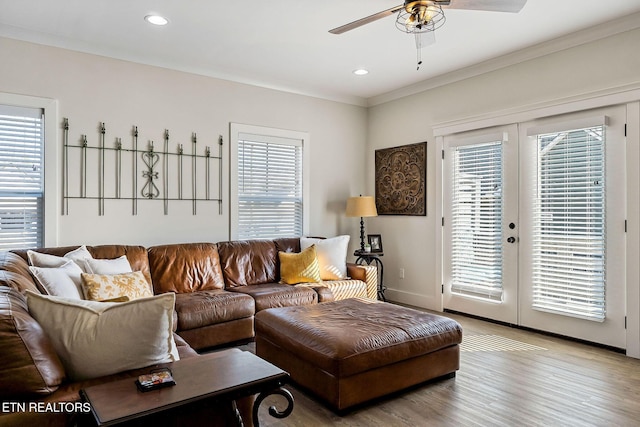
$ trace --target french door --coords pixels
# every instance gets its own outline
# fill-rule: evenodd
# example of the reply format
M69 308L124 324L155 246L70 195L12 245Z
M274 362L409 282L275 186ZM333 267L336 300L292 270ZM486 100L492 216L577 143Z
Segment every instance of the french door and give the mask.
M444 138L444 197L443 260L444 308L622 348L626 347L625 320L625 224L626 208L624 106L602 109L448 136Z
M445 137L444 182L445 190L443 243L444 249L444 307L449 309L509 323L517 323L518 283L518 254L516 242L508 243L507 238L516 238L508 227L512 222L516 226L518 218L518 172L516 160L518 156L517 125L454 135Z

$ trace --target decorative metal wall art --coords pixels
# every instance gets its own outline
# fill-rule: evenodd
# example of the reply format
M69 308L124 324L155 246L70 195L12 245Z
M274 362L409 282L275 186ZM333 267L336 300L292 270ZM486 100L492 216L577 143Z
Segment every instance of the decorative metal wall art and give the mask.
M377 210L379 215L403 215L426 216L426 174L427 142L376 150L375 155L375 197Z
M147 150L138 149L138 126L133 126L131 136L131 148L123 148L122 139L116 136L113 147L106 147L106 125L101 121L98 128L98 146L90 146L86 135L81 135L79 145L69 144L69 120L65 118L63 124L63 194L62 215L69 215L69 200L80 199L98 200L98 215L105 215L105 200L132 200L132 215L137 215L138 199L154 200L162 199L164 214L168 215L170 201L186 200L192 202L192 214L197 215L197 202L217 202L219 214L222 215L222 152L223 140L221 135L218 139L218 156L212 155L210 146L205 146L203 154L197 154L197 133L191 133L191 154L186 154L182 144L177 144L175 153L170 151L169 130L164 130L164 142L162 151L155 150L153 141L149 141ZM78 164L79 170L79 191L76 196L69 193L69 174L74 165L70 160L71 153L80 149ZM122 192L123 178L122 153L131 153L131 196L123 197ZM90 196L87 186L87 175L95 169L89 167L88 152L97 153L98 163L97 191ZM183 178L183 157L191 158L191 184L192 194L190 198L183 198L185 182ZM204 197L198 193L198 183L201 178L197 174L199 164L204 163ZM177 159L177 182L170 182L170 169L169 164L172 157ZM212 161L218 170L217 183L217 195L212 196ZM105 177L114 179L113 196L107 196L105 188ZM107 153L114 152L108 157L113 160L113 169L108 168L110 172L106 172ZM142 173L137 172L140 160L143 167ZM139 178L144 180L139 188ZM177 197L169 193L177 193Z

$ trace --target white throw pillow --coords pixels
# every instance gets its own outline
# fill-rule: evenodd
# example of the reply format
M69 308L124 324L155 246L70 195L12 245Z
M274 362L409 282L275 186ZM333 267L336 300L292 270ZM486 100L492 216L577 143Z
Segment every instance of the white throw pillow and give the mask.
M50 339L71 380L76 381L89 379L161 363L177 361L179 357L172 330L175 301L175 294L169 293L122 303L107 303L46 296L27 291L27 301L29 312L39 323Z
M120 257L113 259L85 259L79 262L85 273L94 274L111 275L127 273L132 273L132 268L125 254Z
M348 234L326 239L308 238L303 237L300 239L301 251L315 244L318 261L320 268L320 275L322 280L342 280L347 278L347 272L346 261L350 237Z
M81 279L82 270L73 260L66 260L65 264L59 267L53 268L29 266L29 269L42 288L44 288L49 295L77 299L83 299L82 277Z
M79 261L93 258L84 244L80 247L67 253L62 257L38 252L31 250L27 250L27 255L30 265L37 267L44 267L48 268L59 267L63 265L69 260Z
M86 247L86 245L83 245L78 248L65 254L64 257L76 261L80 260L93 259L93 257Z

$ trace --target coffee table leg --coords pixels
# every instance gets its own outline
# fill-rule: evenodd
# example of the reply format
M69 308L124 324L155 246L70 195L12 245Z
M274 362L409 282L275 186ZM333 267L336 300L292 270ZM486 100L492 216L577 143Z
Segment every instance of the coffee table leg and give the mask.
M235 416L237 424L238 427L244 427L244 425L242 417L238 408L235 400L231 400L231 409L233 413L233 416Z
M254 427L259 427L259 422L258 415L259 407L264 399L269 396L277 394L286 398L287 402L287 406L284 411L280 411L274 406L269 407L268 411L271 416L280 419L285 418L292 413L294 404L294 399L291 393L286 389L282 388L278 388L267 392L263 392L258 395L254 403L253 410L253 421Z

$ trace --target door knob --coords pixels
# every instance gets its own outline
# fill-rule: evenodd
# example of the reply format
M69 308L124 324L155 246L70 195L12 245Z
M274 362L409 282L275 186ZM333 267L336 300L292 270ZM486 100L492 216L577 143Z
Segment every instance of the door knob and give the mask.
M510 243L514 243L516 240L516 238L512 236L511 236L507 238L507 242Z

